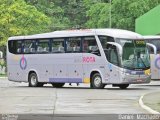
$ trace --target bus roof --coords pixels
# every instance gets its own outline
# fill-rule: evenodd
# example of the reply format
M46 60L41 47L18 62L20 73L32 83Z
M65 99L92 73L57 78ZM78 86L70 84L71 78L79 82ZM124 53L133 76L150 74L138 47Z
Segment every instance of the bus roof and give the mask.
M144 39L160 39L160 35L147 35L142 37L144 37Z
M70 30L56 31L48 33L37 34L33 35L21 36L17 36L11 37L7 40L15 40L28 39L49 38L66 37L70 37L83 36L100 35L105 35L110 36L115 38L119 38L134 39L144 39L142 38L144 37L139 34L131 31L119 29L82 29L78 30Z

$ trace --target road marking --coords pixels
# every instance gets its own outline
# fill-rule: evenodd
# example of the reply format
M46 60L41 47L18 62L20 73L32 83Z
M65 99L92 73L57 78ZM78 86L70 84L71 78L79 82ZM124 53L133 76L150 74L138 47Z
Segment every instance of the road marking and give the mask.
M145 95L149 94L151 93L147 93L143 95L142 95L139 100L139 105L144 109L148 111L149 113L154 114L160 114L159 112L152 109L148 106L143 103L143 99Z

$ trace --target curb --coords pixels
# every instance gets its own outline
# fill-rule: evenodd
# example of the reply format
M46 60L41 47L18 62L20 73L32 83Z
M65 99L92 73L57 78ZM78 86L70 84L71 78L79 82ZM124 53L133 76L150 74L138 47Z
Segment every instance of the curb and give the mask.
M148 93L143 95L142 95L139 100L139 105L144 109L148 111L149 113L154 114L160 114L160 112L154 110L149 107L143 103L143 97L148 94L150 93Z

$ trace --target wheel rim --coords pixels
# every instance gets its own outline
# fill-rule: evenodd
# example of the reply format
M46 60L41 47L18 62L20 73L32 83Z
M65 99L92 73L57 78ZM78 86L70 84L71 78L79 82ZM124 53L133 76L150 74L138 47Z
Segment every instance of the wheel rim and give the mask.
M99 87L101 84L101 77L98 76L94 78L94 83L96 87Z
M34 76L32 76L31 79L31 83L32 85L36 85L37 81L36 77Z

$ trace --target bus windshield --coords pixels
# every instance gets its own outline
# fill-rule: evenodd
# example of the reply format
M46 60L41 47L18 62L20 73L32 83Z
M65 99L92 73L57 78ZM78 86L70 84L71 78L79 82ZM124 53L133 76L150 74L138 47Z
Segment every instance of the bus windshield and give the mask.
M123 49L122 60L122 67L129 69L148 69L150 67L149 56L148 49L146 48L146 44L144 40L139 40L123 39L116 39L116 42L120 44L121 45Z

